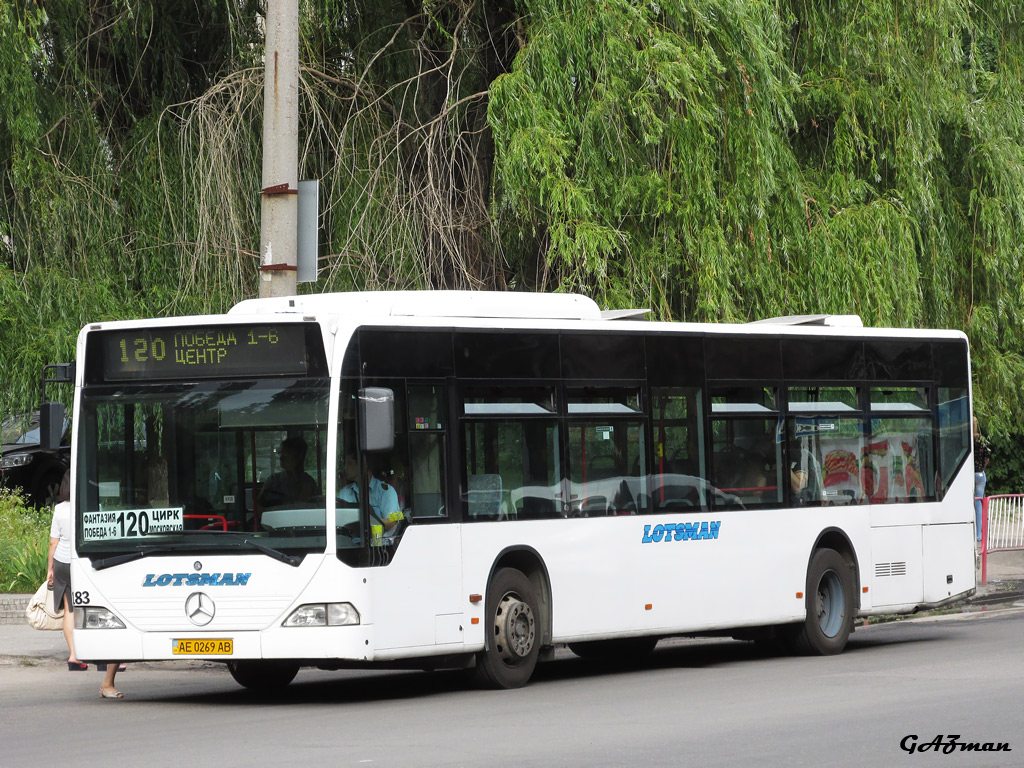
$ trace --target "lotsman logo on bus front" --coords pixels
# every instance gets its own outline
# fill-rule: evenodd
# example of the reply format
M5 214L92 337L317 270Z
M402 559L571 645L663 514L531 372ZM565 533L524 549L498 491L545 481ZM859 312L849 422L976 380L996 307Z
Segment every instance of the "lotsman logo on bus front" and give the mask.
M148 573L142 586L147 587L180 586L245 586L252 573L165 573L158 575Z
M705 521L698 523L666 523L653 526L653 531L651 525L645 525L643 534L642 543L717 539L719 532L721 521Z

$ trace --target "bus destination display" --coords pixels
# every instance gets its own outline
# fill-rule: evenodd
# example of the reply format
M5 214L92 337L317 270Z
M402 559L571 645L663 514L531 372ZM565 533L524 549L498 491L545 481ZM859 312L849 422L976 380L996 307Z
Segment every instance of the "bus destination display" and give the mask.
M84 512L82 519L82 536L84 541L112 540L126 538L135 538L168 533L179 533L184 530L184 507L169 507L154 509L137 509L91 512Z
M256 375L286 375L303 376L307 374L305 331L302 325L288 325L174 327L105 332L103 378L107 381L124 381L128 380L216 378Z

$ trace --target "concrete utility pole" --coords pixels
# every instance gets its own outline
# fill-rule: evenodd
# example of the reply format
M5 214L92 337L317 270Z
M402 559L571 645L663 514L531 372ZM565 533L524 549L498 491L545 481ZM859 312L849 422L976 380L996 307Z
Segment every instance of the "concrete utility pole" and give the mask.
M298 108L298 0L268 0L265 48L265 69L263 141L259 294L260 298L295 295L297 282Z

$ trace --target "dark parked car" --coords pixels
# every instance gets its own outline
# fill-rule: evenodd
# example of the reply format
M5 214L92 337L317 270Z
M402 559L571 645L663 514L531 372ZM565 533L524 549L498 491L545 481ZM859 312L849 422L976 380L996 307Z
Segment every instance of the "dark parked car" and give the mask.
M43 451L40 446L39 412L12 415L2 422L2 453L0 457L0 485L22 489L35 507L42 507L52 504L57 496L61 479L70 462L70 420L64 419L63 436L59 450L55 452Z

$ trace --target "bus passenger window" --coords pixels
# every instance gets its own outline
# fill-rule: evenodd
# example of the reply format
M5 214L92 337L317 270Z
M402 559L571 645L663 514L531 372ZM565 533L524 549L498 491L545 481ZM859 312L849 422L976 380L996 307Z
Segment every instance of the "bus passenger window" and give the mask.
M567 513L572 516L636 515L647 501L646 453L639 390L633 387L612 388L592 387L568 388L568 429L569 451Z
M859 390L855 387L790 387L788 391L788 481L792 503L798 506L813 506L858 503L864 499L861 489L860 464L863 451L863 420L859 412Z
M940 442L940 457L942 492L947 491L956 471L971 449L970 406L968 391L964 388L938 388L938 430Z
M526 387L520 388L476 386L466 388L463 403L463 509L468 521L515 519L545 519L564 516L565 505L562 496L562 473L554 387Z
M410 448L410 464L408 473L411 483L407 484L408 491L404 494L405 506L409 511L410 521L416 519L445 517L443 490L443 447L442 435L436 434L411 434L409 438Z
M870 433L862 455L861 470L864 495L873 503L886 503L935 500L935 465L933 451L933 419L929 404L929 393L926 388L907 386L871 387L870 394Z
M702 394L699 388L664 388L652 388L651 395L654 453L649 494L649 504L640 506L650 512L664 513L706 510L708 505L703 446Z
M405 471L404 504L409 520L447 517L444 499L444 387L440 384L418 384L408 386L408 412L407 427L409 446L409 463ZM395 479L400 488L404 485L396 468Z
M759 387L723 387L712 390L712 411L711 432L713 456L711 481L715 489L715 506L719 508L746 508L781 504L783 494L780 425L776 409L775 389Z

